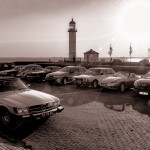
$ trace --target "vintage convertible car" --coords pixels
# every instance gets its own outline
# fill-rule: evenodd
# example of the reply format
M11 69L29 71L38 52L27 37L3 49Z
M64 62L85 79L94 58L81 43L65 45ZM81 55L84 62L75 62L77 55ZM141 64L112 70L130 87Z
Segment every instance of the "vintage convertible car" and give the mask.
M30 80L36 80L45 81L45 78L48 73L51 73L57 71L61 69L61 67L55 66L48 66L44 68L42 69L44 70L36 71L32 72L27 74L27 79Z
M123 92L123 90L124 92L126 88L131 88L135 85L133 85L136 80L140 78L139 76L134 73L132 73L124 71L120 71L118 72L112 76L106 78L100 81L100 83L99 83L102 88L107 89L117 90L118 89Z
M98 86L99 81L115 73L115 71L111 68L91 68L89 69L85 72L86 73L78 76L74 76L74 81L77 87L79 87L83 85L88 86L92 86L93 88L97 88Z
M79 66L68 66L64 67L57 71L52 73L48 73L45 78L45 79L51 83L53 82L65 85L66 84L73 81L73 76L77 75L84 74L86 70L85 67Z
M55 96L38 91L30 89L28 87L21 79L14 77L0 77L0 98L1 96L0 103L0 127L5 130L6 129L10 129L20 121L31 120L35 119L36 120L40 120L44 118L47 118L55 113L60 112L64 109L63 108L60 104L60 102L59 98L55 97Z
M20 70L21 72L21 70L23 67L23 65L20 65L16 66L12 69L0 71L0 76L16 76L17 75Z
M132 90L135 92L140 95L150 95L150 72L147 73L139 79L134 82L134 88Z

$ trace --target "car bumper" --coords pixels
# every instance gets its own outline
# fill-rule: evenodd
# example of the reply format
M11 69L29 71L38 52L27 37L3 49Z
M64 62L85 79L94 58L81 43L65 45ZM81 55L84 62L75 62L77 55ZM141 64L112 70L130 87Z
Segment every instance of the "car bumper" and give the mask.
M50 78L49 77L45 78L46 81L54 83L61 83L62 79L60 78Z
M30 80L36 80L40 79L40 76L27 76L27 79Z
M140 95L146 96L150 95L150 91L149 90L145 90L133 88L131 88L131 90Z
M119 86L117 85L113 85L103 84L99 84L100 86L101 87L105 89L118 90L119 88Z
M20 119L27 120L32 120L33 119L38 120L43 118L46 117L54 115L54 114L62 112L64 109L64 107L62 106L58 106L60 107L54 108L50 110L45 111L36 113L28 114L21 116L17 116L20 117L22 118Z
M84 85L92 85L92 82L84 80L85 79L73 79L73 81L75 84Z

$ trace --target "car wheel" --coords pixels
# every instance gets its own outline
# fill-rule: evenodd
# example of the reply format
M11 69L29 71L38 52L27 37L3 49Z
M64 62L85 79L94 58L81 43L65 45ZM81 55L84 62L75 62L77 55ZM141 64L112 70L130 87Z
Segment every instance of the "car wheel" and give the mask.
M6 130L8 130L12 128L13 127L13 123L12 118L9 112L10 111L5 110L1 110L0 113L0 125L1 129L5 131Z
M94 88L97 88L98 86L98 81L96 80L94 80L92 84L93 89Z
M46 81L44 75L42 78L41 76L41 81L45 82Z
M67 84L67 78L63 78L62 80L62 84L65 85Z
M126 84L122 83L120 85L120 91L123 92L125 91L125 85Z

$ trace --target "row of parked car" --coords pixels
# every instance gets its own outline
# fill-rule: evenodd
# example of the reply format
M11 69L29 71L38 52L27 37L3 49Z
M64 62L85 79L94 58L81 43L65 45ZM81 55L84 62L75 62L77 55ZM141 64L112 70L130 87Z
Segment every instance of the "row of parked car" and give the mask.
M86 86L91 86L95 88L101 87L102 89L119 90L122 92L126 90L127 89L131 89L137 93L141 95L149 95L150 93L150 72L143 76L140 76L132 72L126 71L122 71L116 72L111 68L106 68L98 67L86 69L85 67L79 66L66 66L62 68L57 66L48 66L44 68L43 69L40 65L34 64L28 64L30 65L21 66L17 66L12 69L8 70L0 71L0 75L3 76L16 76L22 78L22 79L33 80L47 81L51 84L53 83L62 84L64 85L71 82L75 84L77 87Z
M150 72L149 72L143 76L135 75L137 74L126 71L122 71L116 72L111 68L104 68L98 67L86 69L85 67L79 66L67 66L62 68L55 66L48 66L43 69L40 65L34 64L30 64L23 66L16 66L12 69L8 69L6 70L0 71L0 93L1 97L0 102L0 128L3 130L8 131L17 125L18 125L18 122L28 120L46 120L50 116L56 113L63 111L64 107L61 106L60 99L52 95L38 91L30 89L20 78L30 80L39 80L43 82L48 81L50 84L55 83L64 85L68 83L74 83L77 87L86 86L91 86L95 88L101 87L103 89L108 89L124 91L128 88L132 88L135 92L141 95L150 95Z

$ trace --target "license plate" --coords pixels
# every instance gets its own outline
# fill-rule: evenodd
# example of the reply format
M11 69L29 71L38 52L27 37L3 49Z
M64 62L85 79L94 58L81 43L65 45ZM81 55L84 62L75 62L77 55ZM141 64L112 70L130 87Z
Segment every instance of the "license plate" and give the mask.
M43 113L42 116L42 117L46 117L52 115L54 113L52 112L45 112L47 113Z
M146 92L139 92L139 94L144 95L148 95L148 93Z

